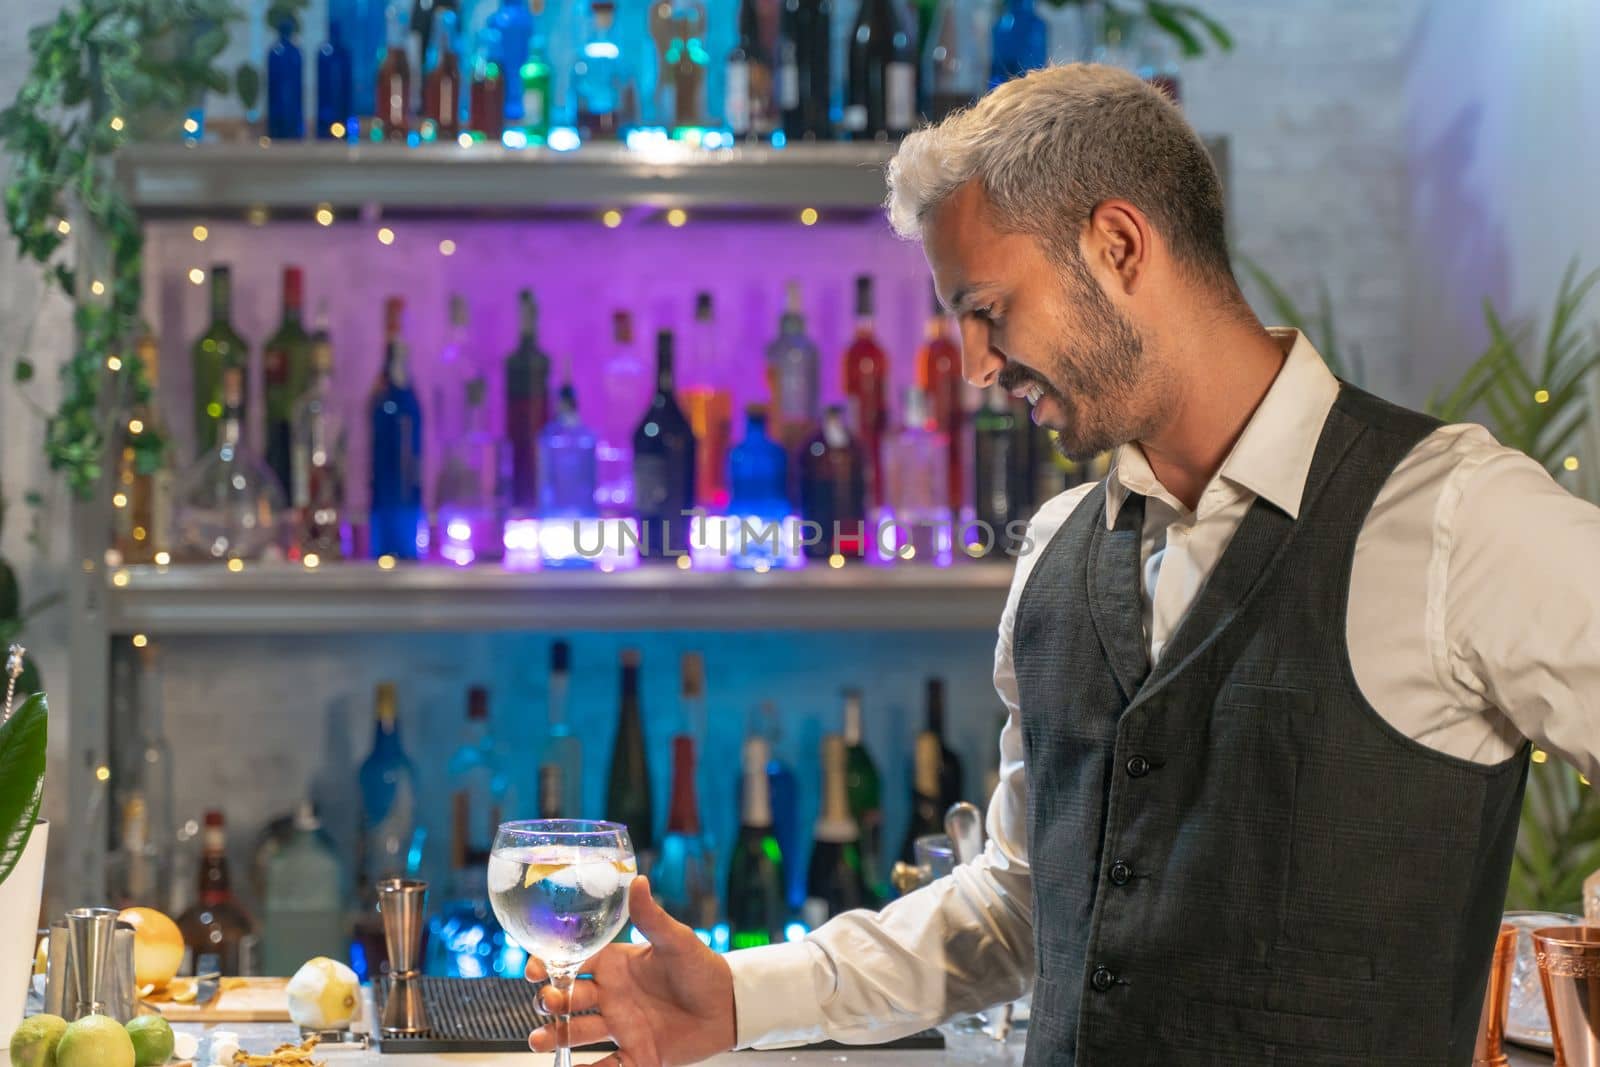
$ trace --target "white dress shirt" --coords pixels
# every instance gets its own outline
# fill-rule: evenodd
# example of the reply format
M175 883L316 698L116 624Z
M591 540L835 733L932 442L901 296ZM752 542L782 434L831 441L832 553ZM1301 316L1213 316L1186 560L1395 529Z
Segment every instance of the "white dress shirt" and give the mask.
M1375 500L1358 537L1346 624L1354 674L1367 701L1398 731L1441 752L1487 764L1502 761L1527 737L1595 778L1600 760L1600 510L1568 494L1525 454L1500 446L1481 426L1451 425L1430 434L1399 464ZM769 1047L828 1038L848 1042L882 1041L918 1031L950 1016L1014 998L1030 987L1034 969L1026 782L1011 634L1019 595L1043 549L1093 487L1085 484L1048 501L1031 522L1032 551L1020 556L1000 625L993 681L1010 714L1000 738L1000 777L986 820L990 839L981 859L881 910L841 915L801 941L731 954L740 1045ZM1144 631L1155 663L1257 496L1297 517L1311 460L1340 386L1309 341L1290 330L1274 332L1289 347L1287 362L1192 512L1160 485L1138 445L1120 448L1107 483L1105 520L1109 529L1130 491L1147 497L1141 552Z

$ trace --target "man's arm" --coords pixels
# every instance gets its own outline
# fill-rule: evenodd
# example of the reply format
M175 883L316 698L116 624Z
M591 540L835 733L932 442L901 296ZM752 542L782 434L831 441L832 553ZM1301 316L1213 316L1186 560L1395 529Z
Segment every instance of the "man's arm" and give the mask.
M1456 475L1454 514L1441 513L1436 535L1449 545L1441 561L1442 596L1428 597L1443 610L1435 658L1441 680L1460 694L1464 705L1496 707L1520 734L1565 760L1594 781L1600 774L1600 510L1565 491L1532 459L1508 449L1495 451Z

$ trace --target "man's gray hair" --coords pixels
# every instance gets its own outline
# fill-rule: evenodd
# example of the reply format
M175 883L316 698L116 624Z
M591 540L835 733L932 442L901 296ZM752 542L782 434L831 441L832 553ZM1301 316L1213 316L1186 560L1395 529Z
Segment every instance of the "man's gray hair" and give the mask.
M1219 177L1203 143L1173 102L1130 72L1103 65L1073 64L1040 69L997 87L972 106L907 136L889 165L887 209L892 227L902 238L915 239L929 213L968 180L979 179L990 203L993 222L1004 231L1038 235L1056 259L1077 263L1079 234L1097 205L1115 197L1129 201L1150 218L1176 258L1196 278L1212 282L1231 279Z

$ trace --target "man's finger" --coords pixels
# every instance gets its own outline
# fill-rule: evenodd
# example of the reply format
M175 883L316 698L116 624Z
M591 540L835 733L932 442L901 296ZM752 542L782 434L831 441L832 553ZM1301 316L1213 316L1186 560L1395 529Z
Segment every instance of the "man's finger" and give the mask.
M612 1037L602 1015L583 1015L571 1018L569 1029L569 1043L572 1048L608 1041ZM535 1051L549 1052L555 1048L556 1036L554 1024L536 1029L529 1038L530 1047Z
M592 980L579 980L573 987L569 1007L567 995L551 986L546 986L540 993L541 1006L548 1014L557 1015L563 1012L576 1013L586 1012L598 1006L598 989Z
M670 950L688 947L688 943L701 944L692 929L669 916L654 898L647 878L641 876L634 879L630 889L629 903L631 919L640 932L656 947Z
M547 977L547 973L542 962L530 956L525 969L525 977L527 981L535 983L545 981Z

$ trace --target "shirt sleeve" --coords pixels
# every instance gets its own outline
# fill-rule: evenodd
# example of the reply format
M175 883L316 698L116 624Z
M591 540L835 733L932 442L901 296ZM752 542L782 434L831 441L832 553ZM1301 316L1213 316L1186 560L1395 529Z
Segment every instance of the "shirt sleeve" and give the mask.
M1496 449L1469 470L1459 472L1442 505L1436 535L1447 542L1440 670L1457 686L1501 712L1511 729L1567 761L1592 780L1600 776L1600 551L1600 510L1566 491L1533 459L1509 449Z
M1012 656L1012 629L1021 590L1039 553L1089 487L1054 498L1035 516L1021 550L999 627L994 673L995 687L1009 715L1000 739L1000 780L987 812L987 845L980 859L876 912L856 911L836 917L801 941L731 953L739 1047L776 1048L828 1039L845 1043L881 1042L912 1034L958 1015L1015 999L1030 989L1034 973L1031 876L1027 853L1027 795L1018 691Z

